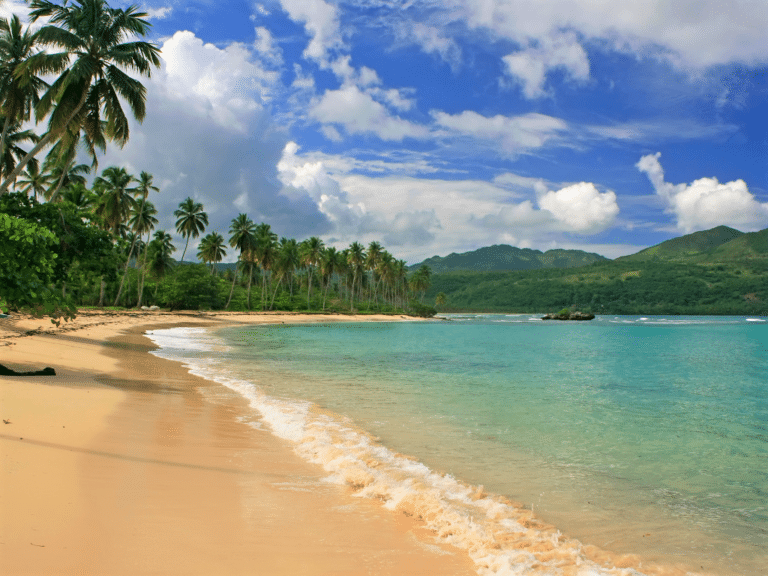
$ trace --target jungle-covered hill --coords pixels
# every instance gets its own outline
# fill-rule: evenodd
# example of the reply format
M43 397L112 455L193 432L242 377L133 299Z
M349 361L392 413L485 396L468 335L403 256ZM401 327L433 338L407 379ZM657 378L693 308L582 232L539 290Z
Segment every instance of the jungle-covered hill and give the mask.
M447 297L447 304L440 307L441 311L549 312L571 307L600 314L707 314L768 315L768 229L747 234L722 225L713 229L672 239L634 254L611 261L606 259L581 267L479 272L460 270L433 274L431 286L425 297L433 298L442 291Z
M429 266L433 273L440 273L460 270L465 271L496 271L527 270L547 268L567 268L587 265L596 262L609 261L605 257L595 253L590 253L579 250L573 250L555 249L544 252L527 248L519 248L507 245L495 245L460 254L452 253L445 257L435 256L408 267L412 270L417 270L423 265Z

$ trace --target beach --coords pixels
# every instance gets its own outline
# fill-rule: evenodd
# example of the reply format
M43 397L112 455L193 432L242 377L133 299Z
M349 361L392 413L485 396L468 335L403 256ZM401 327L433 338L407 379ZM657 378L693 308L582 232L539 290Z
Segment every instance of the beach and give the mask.
M148 329L185 326L223 326L239 324L394 320L390 317L319 316L275 314L128 312L87 312L56 329L47 319L11 318L0 323L0 363L18 372L53 367L57 376L0 377L0 469L0 574L21 574L476 574L473 564L464 552L436 542L421 522L402 514L393 514L372 500L351 497L351 488L323 481L323 470L297 457L289 443L241 421L247 402L217 384L189 374L182 365L148 354L155 346L143 334Z

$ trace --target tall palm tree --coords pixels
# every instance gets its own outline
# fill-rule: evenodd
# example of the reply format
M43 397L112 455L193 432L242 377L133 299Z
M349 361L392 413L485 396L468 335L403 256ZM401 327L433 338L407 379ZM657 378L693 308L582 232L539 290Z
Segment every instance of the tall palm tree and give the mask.
M376 297L377 280L375 278L381 257L382 251L382 247L380 243L373 240L369 245L365 263L365 269L371 273L371 282L373 285L373 289L369 295L369 305Z
M286 271L288 277L290 298L293 299L293 288L294 278L296 271L301 265L299 244L296 239L290 238L282 238L279 247L280 259Z
M245 264L244 256L255 248L255 225L246 214L242 213L232 220L229 231L230 235L229 245L234 248L238 249L240 253L239 258L241 265ZM235 270L229 296L224 309L228 309L232 298L237 277L237 270ZM252 261L249 266L252 268Z
M15 14L10 20L0 19L0 116L2 120L0 136L0 156L4 155L8 142L8 136L15 126L19 126L25 121L30 119L32 110L39 102L38 94L49 85L33 73L22 78L17 73L19 66L38 53L37 33L31 32L29 28L22 30L20 18ZM3 174L6 178L13 170Z
M181 259L182 263L191 237L197 238L205 229L208 224L208 216L204 209L202 203L195 202L191 197L189 197L179 204L179 209L173 212L177 219L175 226L177 232L187 239Z
M256 228L256 247L254 251L254 258L258 263L262 270L262 291L261 298L262 310L266 308L266 296L268 292L268 277L274 263L276 255L276 251L277 235L271 229L271 225L264 223L260 223Z
M354 304L355 286L357 282L358 275L362 273L364 269L365 258L366 256L363 245L357 242L353 242L348 249L347 262L351 269L353 276L351 293L350 294L350 312L354 311Z
M61 195L63 201L73 204L81 213L85 214L94 207L95 195L82 183L77 182L71 184L66 187Z
M141 264L138 263L141 257L142 250L137 248L137 267L140 271L138 283L138 294L137 307L141 306L143 292L144 274L144 265L148 248L149 236L151 232L158 223L158 219L155 217L158 212L151 202L146 201L138 205L132 212L128 222L131 229L139 238L141 243L141 236L146 233L148 242L144 243L143 260ZM127 273L127 265L125 271ZM128 274L124 274L123 278Z
M162 230L159 230L154 233L153 238L148 247L148 257L146 266L150 274L157 278L161 278L167 274L173 267L173 261L170 256L176 249L173 244L171 235Z
M41 171L39 164L36 162L27 164L27 170L21 173L15 185L21 192L28 195L31 193L36 200L38 196L43 197L51 184L51 175L45 171Z
M129 138L129 122L120 100L126 101L134 117L141 122L145 116L146 89L140 82L129 75L123 69L149 77L152 67L160 67L159 49L156 45L135 39L147 34L150 25L136 6L120 9L108 7L105 0L78 0L70 4L65 0L62 6L46 0L31 0L31 22L45 17L49 22L37 31L36 39L39 44L57 52L38 52L17 66L14 72L23 84L40 74L60 74L34 107L37 122L49 116L48 131L0 185L0 195L6 193L9 185L30 159L51 142L57 140L73 126L83 129L93 143L105 136L122 147ZM106 127L101 123L102 110L106 121Z
M319 264L324 244L318 237L312 237L300 243L300 251L301 263L307 268L308 278L307 309L310 309L312 278L313 269Z
M88 141L87 135L83 134L82 141L92 158L91 166L84 164L75 165L80 139L80 131L67 130L60 140L54 145L48 154L43 165L51 176L51 186L46 192L46 198L51 202L56 201L62 189L71 183L76 182L86 183L84 174L89 174L92 169L98 167L98 162L95 149L96 145ZM105 143L99 143L98 147L105 150Z
M329 289L333 279L333 275L338 273L341 269L341 253L339 253L335 247L327 247L322 254L320 264L320 271L325 285L322 308L323 312L325 310L326 302Z
M211 264L211 275L215 274L215 264L221 261L226 254L224 239L222 235L216 232L212 232L205 236L200 242L197 255L203 262Z

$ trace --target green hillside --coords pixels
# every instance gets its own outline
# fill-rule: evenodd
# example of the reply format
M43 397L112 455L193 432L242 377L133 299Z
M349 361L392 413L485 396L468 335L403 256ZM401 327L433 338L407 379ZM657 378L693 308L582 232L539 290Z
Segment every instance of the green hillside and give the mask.
M447 295L447 303L440 311L551 312L570 307L599 314L702 314L725 315L768 315L768 230L746 234L724 226L673 239L635 254L612 261L604 260L576 268L543 268L513 271L452 271L434 274L427 298L433 298L439 291Z
M433 273L438 273L461 270L468 271L493 271L530 270L546 268L567 268L586 265L609 260L598 254L575 250L556 249L545 252L524 248L518 248L507 245L496 245L460 254L454 253L444 257L435 256L410 267L413 271L424 265L429 266Z
M619 258L616 261L641 261L653 259L674 260L685 260L698 257L703 253L717 248L743 236L744 233L726 226L719 226L712 229L698 232L675 238L669 240L648 248L632 255Z

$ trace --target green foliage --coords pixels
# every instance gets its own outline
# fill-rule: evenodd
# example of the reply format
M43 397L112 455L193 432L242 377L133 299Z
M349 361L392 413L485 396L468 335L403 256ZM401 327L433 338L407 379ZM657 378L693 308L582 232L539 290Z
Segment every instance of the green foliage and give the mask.
M228 292L227 282L222 278L212 275L204 264L189 264L175 267L173 274L166 276L159 284L156 298L159 305L173 310L180 309L189 310L212 309L220 309L224 306Z
M56 324L59 317L69 318L74 317L74 307L58 292L51 289L51 283L55 276L57 255L54 250L56 239L54 234L33 222L0 213L0 307L5 311L11 309L28 308L37 315L51 315Z
M437 314L437 310L433 307L428 305L424 305L417 301L412 301L409 306L408 312L412 315L420 317L429 318L433 317Z

